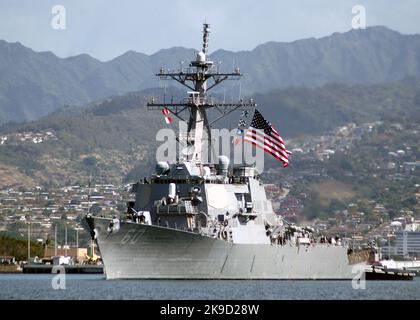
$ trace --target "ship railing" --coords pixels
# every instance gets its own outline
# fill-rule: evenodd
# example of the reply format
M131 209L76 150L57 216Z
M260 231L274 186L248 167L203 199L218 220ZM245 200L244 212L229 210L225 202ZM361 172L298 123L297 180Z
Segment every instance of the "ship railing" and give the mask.
M148 110L158 110L166 108L174 112L182 112L186 107L194 105L195 106L214 107L218 107L224 109L231 107L236 107L240 106L247 107L251 107L255 106L255 102L244 102L242 99L238 101L233 101L233 100L229 102L216 100L209 96L204 97L193 95L185 99L176 100L172 97L168 98L164 97L163 101L156 101L154 97L151 98L147 104Z
M197 209L192 205L190 201L184 201L183 203L175 204L163 204L159 199L155 205L157 214L178 214L182 215L185 214L189 214L194 215L198 213Z
M271 239L272 245L285 246L283 245L304 246L311 246L332 247L342 247L347 248L348 246L344 243L338 243L334 244L328 243L323 243L313 239L309 238L297 238L299 239L290 238L272 237ZM306 241L307 240L302 241L302 239L309 239Z

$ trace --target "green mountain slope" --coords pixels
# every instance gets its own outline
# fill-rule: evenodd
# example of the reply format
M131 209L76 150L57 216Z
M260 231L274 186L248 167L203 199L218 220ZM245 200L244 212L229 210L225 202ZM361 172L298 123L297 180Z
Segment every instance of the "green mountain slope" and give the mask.
M372 27L365 30L354 30L318 39L307 39L286 43L269 42L261 45L250 51L231 52L223 50L217 50L210 55L218 66L218 61L222 61L221 68L230 71L233 65L239 66L245 75L241 82L242 94L248 94L293 86L317 87L332 82L350 84L371 84L396 81L409 76L420 77L420 35L404 35L383 27ZM87 55L81 55L64 59L59 58L50 52L35 52L19 44L0 41L0 122L34 120L51 113L65 105L81 106L93 101L120 94L158 86L158 81L154 75L162 66L178 69L180 61L185 61L184 67L194 57L194 50L178 47L161 50L154 54L150 55L130 51L110 61L102 62ZM231 94L237 96L238 82L232 82L228 87L227 97Z
M0 189L8 186L86 182L89 174L93 174L97 181L120 183L126 177L131 180L140 178L154 168L157 130L170 126L165 124L160 111L149 111L144 107L151 89L110 98L100 103L92 104L82 109L65 108L39 120L23 124L10 124L0 127L0 138L4 137L8 138L4 144L0 144ZM255 99L266 118L273 122L285 139L301 135L316 135L349 122L363 123L374 120L401 120L415 122L420 122L420 82L414 79L389 84L365 86L329 85L315 89L301 88L279 89L263 94L254 95ZM239 111L219 125L233 129L239 120ZM179 93L175 88L168 91L175 95ZM34 143L40 136L44 141ZM23 142L25 133L29 138Z

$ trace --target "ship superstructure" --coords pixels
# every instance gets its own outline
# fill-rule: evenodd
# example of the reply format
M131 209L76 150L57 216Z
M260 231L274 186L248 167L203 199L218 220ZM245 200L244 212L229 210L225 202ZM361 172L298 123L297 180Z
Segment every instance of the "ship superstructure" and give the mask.
M103 259L107 278L228 279L345 279L352 278L351 268L356 264L366 262L369 251L353 252L343 243L330 243L318 239L311 228L303 228L290 224L274 213L271 203L267 197L257 169L254 165L232 165L227 155L220 156L212 164L208 156L214 152L211 125L235 110L252 110L257 106L252 100L245 102L241 100L235 103L220 103L207 96L207 92L225 80L238 78L242 75L239 68L230 73L221 72L208 57L209 24L203 24L203 46L189 66L176 72L165 71L162 67L157 76L163 79L173 79L188 88L186 100L178 103L160 103L152 99L148 104L148 109L165 109L181 120L188 120L187 133L178 135L178 141L185 146L185 152L181 152L173 162L161 161L157 163L155 175L136 183L132 187L135 199L127 205L127 211L119 217L107 218L88 214L83 220L86 227L96 240ZM208 115L208 109L215 109L219 115L210 120ZM186 112L189 118L183 119Z

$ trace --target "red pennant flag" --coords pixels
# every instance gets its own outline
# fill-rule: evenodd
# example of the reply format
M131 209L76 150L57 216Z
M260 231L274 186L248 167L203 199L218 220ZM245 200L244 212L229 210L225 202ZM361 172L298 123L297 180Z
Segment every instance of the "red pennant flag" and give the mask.
M167 124L171 124L172 123L172 119L173 118L169 117L170 112L167 108L163 108L165 109L162 109L162 113L164 116L165 121Z

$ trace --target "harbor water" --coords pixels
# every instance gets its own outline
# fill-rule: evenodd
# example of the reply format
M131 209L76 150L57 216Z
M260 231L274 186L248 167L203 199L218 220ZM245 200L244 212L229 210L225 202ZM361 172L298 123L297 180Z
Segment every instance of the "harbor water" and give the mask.
M65 285L65 289L54 289L53 283L57 283L56 275L44 274L0 274L0 299L61 299L65 300L108 299L130 299L139 300L162 299L166 300L217 299L226 300L294 299L328 299L332 300L351 299L364 300L397 299L411 300L420 298L420 278L416 278L412 281L367 281L365 289L353 289L351 280L333 281L311 281L277 280L273 281L259 280L236 280L232 281L218 280L190 280L105 280L103 275L66 275L65 282L60 283Z

